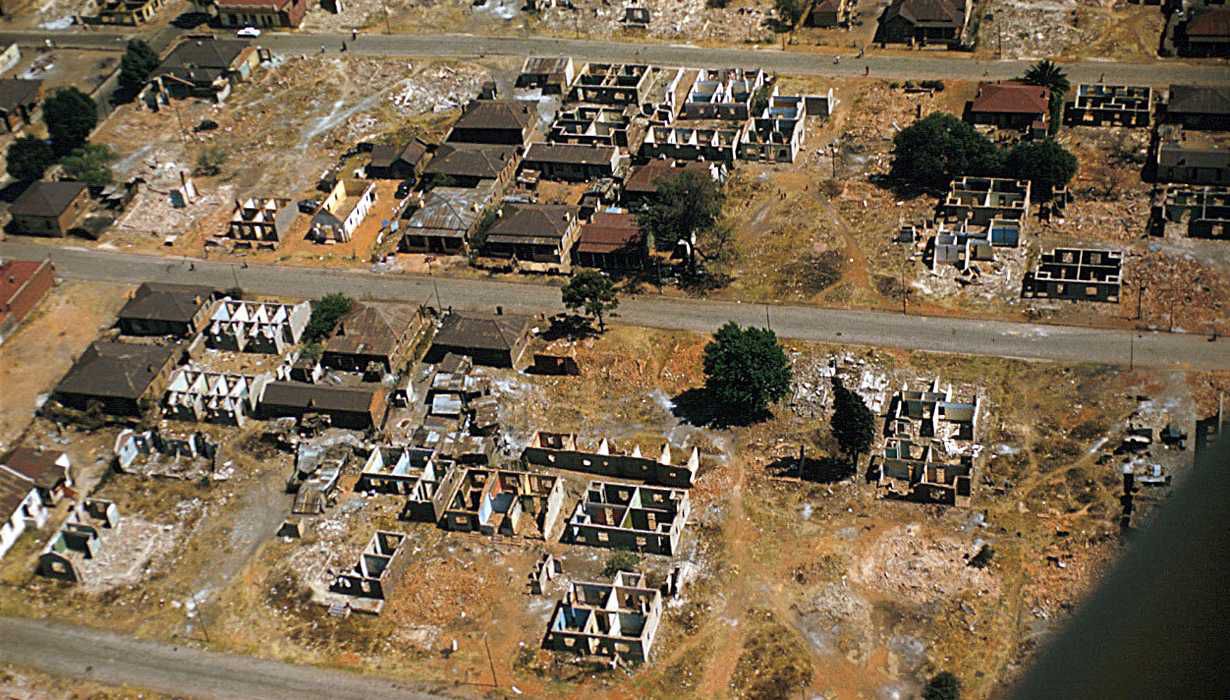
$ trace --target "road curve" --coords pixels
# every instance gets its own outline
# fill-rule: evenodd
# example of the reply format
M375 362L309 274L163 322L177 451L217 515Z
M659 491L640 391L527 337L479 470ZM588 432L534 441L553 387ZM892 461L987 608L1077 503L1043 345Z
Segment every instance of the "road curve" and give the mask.
M343 700L404 699L417 700L445 697L415 690L396 682L340 671L200 650L195 648L132 638L90 628L43 620L0 617L0 660L20 666L31 667L53 675L94 681L113 686L129 685L178 697L295 700L317 697Z
M486 36L466 34L364 34L352 42L349 34L327 34L267 32L254 42L277 51L296 53L317 53L323 48L336 55L345 41L348 53L364 55L470 58L484 56L570 55L579 61L643 62L700 67L724 67L732 65L755 65L771 72L858 78L866 73L875 78L900 79L1006 79L1020 77L1031 61L973 59L968 53L919 51L907 55L872 53L859 60L848 54L842 62L834 64L831 55L768 48L711 48L679 44L559 38L546 36ZM1062 63L1072 82L1103 82L1163 86L1173 83L1230 84L1230 72L1222 62L1191 63L1177 58L1154 63L1136 64L1097 60ZM35 46L50 38L60 46L122 50L128 34L77 32L0 32L0 41Z
M768 325L782 337L824 342L907 348L935 352L1041 360L1202 370L1230 368L1230 341L1211 342L1204 336L938 317L926 317L884 312L670 298L649 294L622 298L616 321L635 325L709 333L730 319L742 324ZM265 265L242 268L236 263L172 258L47 245L11 240L0 243L0 255L22 259L38 259L50 255L62 277L102 281L133 283L151 281L207 284L223 288L238 286L255 293L311 298L336 290L357 298L435 303L437 293L442 306L488 310L498 304L511 312L556 313L562 310L559 289L550 285L466 278Z

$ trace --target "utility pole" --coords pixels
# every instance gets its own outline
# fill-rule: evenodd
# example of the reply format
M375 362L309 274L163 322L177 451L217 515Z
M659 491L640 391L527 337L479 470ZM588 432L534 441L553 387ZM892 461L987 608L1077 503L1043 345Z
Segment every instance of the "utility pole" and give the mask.
M1136 320L1142 320L1142 305L1143 295L1146 287L1143 281L1138 283L1138 290Z
M234 281L236 289L241 288L237 272L238 267L232 265L231 269L232 271Z
M1129 366L1129 371L1134 370L1134 341L1136 336L1134 332L1129 336L1130 343Z
M768 303L765 303L766 327L770 331L772 330L771 325L770 316L770 312Z
M435 294L437 301L437 307L440 312L443 312L443 308L438 287L438 282L433 277L433 286Z
M386 28L386 34L392 35L390 20L390 15L386 0L382 0L382 5L384 12Z

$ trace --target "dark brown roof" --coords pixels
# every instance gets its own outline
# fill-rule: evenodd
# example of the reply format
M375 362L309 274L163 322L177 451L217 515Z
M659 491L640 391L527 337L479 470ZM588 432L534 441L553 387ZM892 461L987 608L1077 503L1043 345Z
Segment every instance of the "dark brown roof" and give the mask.
M422 316L417 306L406 304L380 304L370 303L356 305L339 323L334 335L327 340L324 348L325 352L344 354L380 355L389 356L397 352L399 343L411 326L422 323Z
M472 100L465 108L462 114L454 125L454 128L467 129L515 129L524 131L534 121L536 113L536 104L532 102L513 100Z
M532 318L528 316L506 314L502 315L453 312L445 316L434 340L434 344L448 347L489 350L513 350L529 334Z
M90 396L138 399L142 397L160 371L177 356L181 349L179 344L161 345L96 341L84 352L57 386L55 392Z
M167 75L190 82L213 82L234 68L239 60L248 52L253 50L248 41L231 39L187 39L179 43L152 74L151 78Z
M951 23L959 27L964 21L964 0L894 0L885 11L884 18L886 20L899 16L912 23Z
M21 106L30 106L38 102L39 91L42 85L42 80L29 80L9 78L0 80L0 111L10 112Z
M617 151L613 146L574 144L551 144L538 142L530 144L524 159L527 164L540 163L561 163L583 165L610 165Z
M401 160L412 166L416 166L421 161L428 151L427 144L421 140L416 138L403 148L396 145L382 144L374 146L371 153L370 166L381 168L387 168L393 165L397 160Z
M511 204L503 207L501 217L488 229L486 237L488 241L524 238L548 238L556 240L563 239L577 217L578 208L564 205L528 204L519 205Z
M657 191L657 184L660 179L668 179L690 171L707 178L711 177L708 163L697 161L691 161L681 164L676 164L667 160L657 159L634 169L626 180L624 188L626 192L645 193L653 193Z
M29 447L19 447L14 449L0 461L6 467L33 481L39 488L50 490L55 488L59 483L65 479L65 468L55 462L66 455L59 451L47 451Z
M80 193L86 190L86 185L80 182L59 181L61 182L37 181L29 186L13 204L9 210L12 215L47 217L53 218L60 216Z
M1184 31L1188 37L1194 37L1216 39L1230 39L1230 8L1210 8L1203 10L1188 22Z
M602 254L614 252L638 245L643 237L635 215L627 213L616 213L600 212L595 214L592 220L583 226L577 248L577 252Z
M424 171L427 175L445 175L453 177L470 177L484 179L497 179L508 163L516 157L516 146L508 146L471 144L442 144Z
M289 382L273 382L266 386L261 400L262 406L280 407L298 410L347 412L358 413L371 413L378 404L377 397L386 392L386 388L341 387L318 384L312 384Z
M1048 112L1050 90L1045 87L1012 82L985 82L980 85L970 110L977 113L1001 113L1044 114Z
M118 313L119 319L130 319L187 323L192 321L201 308L210 302L216 289L207 286L160 283L143 283L138 287L133 296Z
M1167 105L1167 112L1173 114L1181 113L1196 114L1230 114L1230 88L1224 87L1186 85L1171 85L1169 92L1169 99Z
M34 482L24 477L9 471L0 469L0 523L7 523L17 511L24 500L35 487Z

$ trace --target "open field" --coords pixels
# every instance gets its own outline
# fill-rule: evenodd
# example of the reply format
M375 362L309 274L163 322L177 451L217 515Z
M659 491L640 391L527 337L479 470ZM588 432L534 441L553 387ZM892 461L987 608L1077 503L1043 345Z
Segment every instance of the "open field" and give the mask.
M703 457L690 519L675 557L645 556L641 564L656 586L673 562L690 560L699 571L680 604L669 604L651 664L635 672L575 663L538 649L549 613L562 591L558 581L542 597L527 594L526 576L544 549L562 558L566 579L594 580L610 557L610 550L458 533L398 520L399 497L354 494L355 461L344 471L339 504L308 522L303 540L272 537L290 505L281 488L292 458L257 439L263 427L203 429L226 444L229 480L187 482L108 473L105 459L115 429L71 435L75 463L88 465L90 493L117 501L123 518L155 525L164 541L135 576L100 586L73 587L32 576L33 559L58 521L21 541L0 566L0 612L98 625L147 638L438 683L457 696L482 696L492 683L524 693L653 697L761 697L767 688L837 697L912 691L938 669L958 673L973 698L989 697L1011 680L1047 633L1065 618L1119 552L1117 465L1101 459L1116 444L1139 393L1178 426L1206 413L1217 388L1230 388L1230 375L1144 372L788 343L796 387L767 421L745 427L713 428L694 414L704 337L614 325L606 335L571 343L583 372L576 379L487 370L496 385L508 454L515 456L537 428L614 438L619 444L698 446ZM826 381L818 372L834 353L894 387L935 377L981 396L985 412L980 430L985 461L975 474L972 506L948 508L877 499L862 477L839 469L818 480L801 481L783 468L804 444L810 458L840 466L819 399ZM343 568L377 527L410 534L410 565L381 616L332 617L309 593L327 571ZM572 504L588 477L561 472ZM986 544L995 550L989 567L975 569L967 561ZM52 425L38 418L30 435L38 442L56 434ZM1167 450L1181 478L1189 453ZM1152 497L1142 499L1139 523L1146 520Z

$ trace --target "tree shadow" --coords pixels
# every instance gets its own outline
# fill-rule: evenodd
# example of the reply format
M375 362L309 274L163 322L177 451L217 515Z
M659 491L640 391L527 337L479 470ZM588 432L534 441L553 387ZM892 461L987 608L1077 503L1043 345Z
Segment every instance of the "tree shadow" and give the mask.
M540 336L548 342L561 339L578 340L590 337L595 337L599 334L589 318L576 314L562 313L552 317L550 326Z
M19 198L32 183L32 181L20 180L12 182L0 189L0 201L11 204Z
M798 456L793 455L777 459L766 467L771 476L794 478L816 483L827 484L836 483L847 479L855 475L856 470L848 461L830 456L818 458L804 457L801 464Z
M743 413L725 410L719 402L713 398L707 389L702 386L688 389L673 397L672 414L677 418L694 426L720 428L751 425L771 417L771 413L767 410L751 413Z
M680 288L690 295L697 296L722 289L730 284L734 279L733 275L723 272L702 270L695 273L689 273L680 277Z

